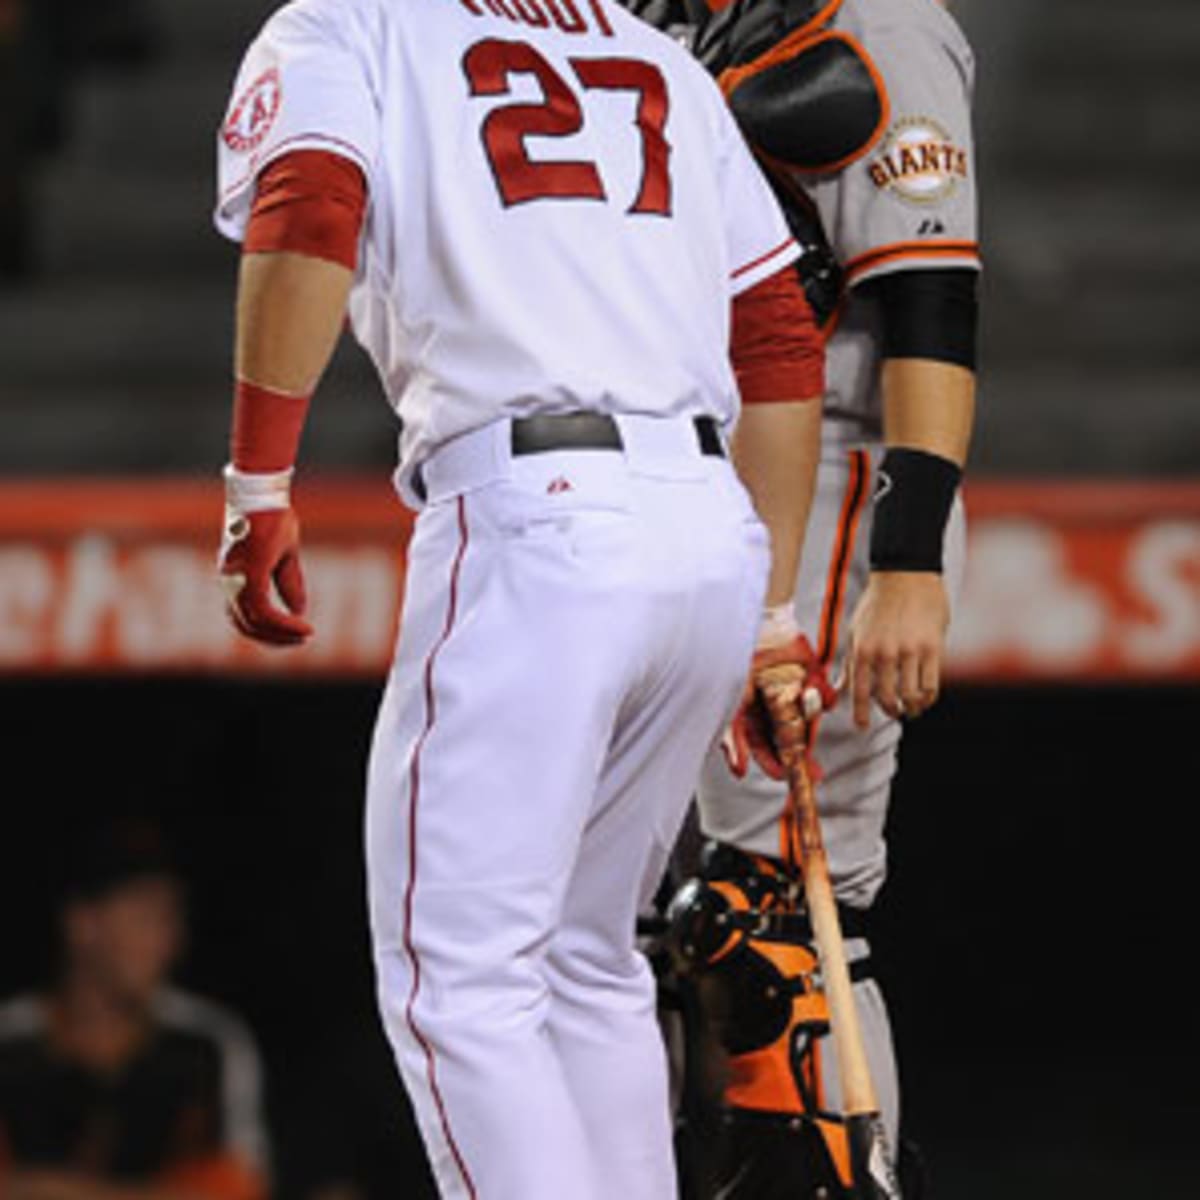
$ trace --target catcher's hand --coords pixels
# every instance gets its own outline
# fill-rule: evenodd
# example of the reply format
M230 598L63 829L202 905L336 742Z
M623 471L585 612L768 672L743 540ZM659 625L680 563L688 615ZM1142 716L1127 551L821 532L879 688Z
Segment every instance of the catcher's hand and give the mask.
M721 744L731 772L739 778L745 777L751 756L770 778L783 781L788 777L787 762L794 754L809 755L809 724L819 713L832 707L838 696L806 639L798 634L783 644L758 648L752 660L751 669L739 708Z
M938 700L949 615L949 604L942 575L933 572L873 571L850 623L848 678L855 724L862 729L869 727L873 699L892 718L919 716Z
M303 616L306 606L306 592L299 559L299 522L291 506L244 513L230 503L227 507L218 564L220 580L226 596L228 614L238 630L246 636L269 645L290 646L304 643L314 633L311 625ZM272 595L272 584L287 610L277 606Z

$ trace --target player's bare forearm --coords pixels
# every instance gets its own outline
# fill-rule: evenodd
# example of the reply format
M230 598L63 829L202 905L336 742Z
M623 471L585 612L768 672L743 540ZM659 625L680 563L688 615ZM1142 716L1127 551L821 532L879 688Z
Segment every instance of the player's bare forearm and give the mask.
M932 359L894 358L884 362L882 380L884 407L884 439L886 445L921 450L946 458L961 467L965 465L974 423L975 401L975 373L964 366Z
M808 719L815 714L805 706L811 689L822 708L829 708L837 697L795 621L794 596L804 540L814 497L820 455L822 406L818 398L807 400L745 404L732 443L734 464L770 537L771 559L764 613L745 691L737 713L722 745L731 771L739 778L745 775L751 755L765 773L777 779L785 779L787 753L805 749Z
M805 533L813 498L820 451L821 405L817 399L748 405L742 411L733 442L733 461L770 535L772 557L766 602L769 607L788 602L793 595Z
M243 254L239 279L235 368L238 378L289 395L309 395L332 356L342 325L353 275L344 265L323 259L287 251Z
M235 370L237 378L231 446L231 465L226 471L226 514L218 565L231 619L241 633L270 645L301 645L313 632L305 616L306 594L299 556L299 524L290 502L290 478L310 396L331 357L341 329L353 273L343 264L290 250L243 254L238 292Z
M918 715L935 703L940 692L946 634L950 617L948 596L940 569L898 569L894 566L884 569L873 567L867 586L851 620L849 680L855 721L861 729L868 727L872 700L891 716ZM885 446L920 451L961 467L966 461L974 420L975 374L963 366L934 360L897 358L886 362L883 369ZM930 528L927 536L940 538L943 530Z

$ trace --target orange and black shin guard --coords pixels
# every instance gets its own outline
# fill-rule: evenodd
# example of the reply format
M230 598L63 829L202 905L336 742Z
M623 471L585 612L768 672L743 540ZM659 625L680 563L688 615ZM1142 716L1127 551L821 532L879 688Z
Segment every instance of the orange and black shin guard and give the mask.
M827 1046L829 1019L811 934L797 887L778 863L718 845L708 851L702 873L680 890L671 906L672 945L678 968L694 980L705 1019L725 1055L720 1136L713 1167L721 1196L736 1200L792 1200L806 1196L836 1200L849 1194L851 1165L843 1117L827 1109L822 1082L822 1062ZM865 977L867 966L856 964L856 977Z

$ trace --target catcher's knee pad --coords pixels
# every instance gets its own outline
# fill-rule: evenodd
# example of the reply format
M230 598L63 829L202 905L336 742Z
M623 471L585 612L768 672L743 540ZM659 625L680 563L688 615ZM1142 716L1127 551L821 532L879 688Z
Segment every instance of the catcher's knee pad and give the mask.
M813 1196L842 1196L850 1182L849 1152L842 1116L826 1109L821 1078L829 1026L828 1006L820 984L811 931L797 884L775 860L746 854L717 842L707 848L700 873L677 892L668 911L670 950L679 970L693 977L707 1018L728 1059L723 1094L723 1144L718 1155L717 1174L738 1181L736 1189L721 1194L766 1200L780 1175L794 1198L802 1185ZM844 909L842 923L847 936L863 937L863 914ZM852 978L861 979L869 975L869 961L862 958L851 966Z

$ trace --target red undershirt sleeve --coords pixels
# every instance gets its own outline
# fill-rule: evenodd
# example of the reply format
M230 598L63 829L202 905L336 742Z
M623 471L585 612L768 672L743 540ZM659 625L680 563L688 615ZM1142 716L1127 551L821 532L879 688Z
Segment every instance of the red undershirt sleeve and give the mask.
M731 356L743 403L750 404L819 399L824 393L824 341L792 263L733 298Z
M367 195L366 181L360 168L346 157L325 151L306 149L286 154L269 164L259 177L253 206L243 245L244 253L289 251L338 263L353 271L357 265L359 240L365 214Z

